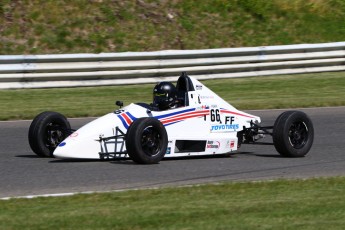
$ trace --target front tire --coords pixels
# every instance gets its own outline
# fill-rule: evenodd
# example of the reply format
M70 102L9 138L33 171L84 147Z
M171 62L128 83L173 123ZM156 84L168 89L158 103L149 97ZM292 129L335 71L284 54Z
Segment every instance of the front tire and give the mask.
M148 117L140 118L134 121L131 125L127 131L126 136L126 146L127 152L131 159L135 162L141 164L155 164L159 162L164 156L166 152L167 148L168 140L167 133L165 128L161 122L154 118Z
M287 111L283 113L276 119L273 130L273 142L276 149L282 156L287 157L302 157L306 155L309 151L313 143L314 135L314 130L313 125L311 120L304 112L298 111Z
M55 112L46 111L41 113L35 117L30 126L28 136L29 143L31 148L36 155L43 157L53 157L53 153L55 149L68 135L71 128L69 123L66 117L59 113Z

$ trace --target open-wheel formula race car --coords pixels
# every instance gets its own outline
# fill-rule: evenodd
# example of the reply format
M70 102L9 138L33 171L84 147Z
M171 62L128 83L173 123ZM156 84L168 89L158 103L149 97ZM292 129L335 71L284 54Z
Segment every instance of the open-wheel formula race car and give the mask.
M36 116L30 126L28 135L30 147L37 155L45 157L88 159L102 159L129 158L138 163L145 164L157 163L164 157L179 157L209 155L228 154L240 148L241 144L251 144L260 143L260 139L269 134L273 137L273 144L278 152L285 157L303 157L308 153L313 143L314 131L312 122L306 114L300 111L287 111L278 116L273 126L260 126L260 117L239 111L197 80L183 72L176 82L176 99L181 103L176 108L161 110L154 105L143 103L134 103L124 107L122 102L116 101L118 109L91 122L76 130L71 129L69 122L62 114L55 112L44 112Z

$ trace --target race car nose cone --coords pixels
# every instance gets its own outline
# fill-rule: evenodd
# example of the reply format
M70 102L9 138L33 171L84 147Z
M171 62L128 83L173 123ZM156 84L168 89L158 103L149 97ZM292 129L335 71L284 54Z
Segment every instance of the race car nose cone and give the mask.
M71 157L65 154L61 153L55 153L52 155L56 158L60 158L64 159L67 158L71 158Z
M53 156L57 158L63 158L94 159L100 159L99 152L99 142L96 141L92 138L78 139L77 141L75 138L71 137L72 138L68 138L59 144L53 153Z
M57 158L76 158L76 156L73 156L72 152L70 148L68 148L68 146L66 142L61 142L63 143L60 143L53 153L53 156Z

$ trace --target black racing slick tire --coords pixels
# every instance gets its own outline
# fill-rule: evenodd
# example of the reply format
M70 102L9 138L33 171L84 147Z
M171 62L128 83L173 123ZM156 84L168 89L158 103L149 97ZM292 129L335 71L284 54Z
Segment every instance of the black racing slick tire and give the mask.
M131 159L135 162L141 164L155 164L159 162L164 156L167 150L168 139L166 130L162 123L158 120L149 116L144 118L140 118L134 121L131 125L127 131L126 136L126 146L127 152Z
M28 136L29 143L32 150L36 155L43 157L53 157L53 153L56 147L68 136L71 129L70 124L65 116L59 113L55 112L46 111L41 113L35 117L30 126Z
M288 157L302 157L306 155L312 147L314 136L314 130L313 125L311 120L304 112L298 111L286 111L279 116L276 120L273 129L273 142L276 149L280 154L281 156Z

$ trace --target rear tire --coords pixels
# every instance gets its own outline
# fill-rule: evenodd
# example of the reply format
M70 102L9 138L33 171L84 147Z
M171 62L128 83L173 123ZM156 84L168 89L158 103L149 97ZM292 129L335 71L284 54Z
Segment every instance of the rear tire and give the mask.
M148 117L140 118L134 121L131 125L127 131L126 136L126 146L127 152L131 159L135 162L141 164L155 164L159 162L164 156L166 152L167 148L168 140L167 133L165 128L161 122L154 118Z
M28 138L30 146L33 152L39 156L44 157L53 157L53 153L55 149L68 135L71 128L69 123L65 116L59 113L47 111L48 112L43 112L36 116L32 122L29 129Z
M304 112L298 111L287 111L283 113L276 119L273 130L273 142L276 149L282 156L287 157L302 157L306 155L309 151L313 143L314 135L314 130L313 125L311 120Z

